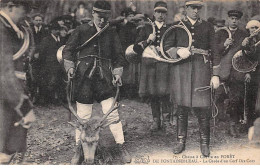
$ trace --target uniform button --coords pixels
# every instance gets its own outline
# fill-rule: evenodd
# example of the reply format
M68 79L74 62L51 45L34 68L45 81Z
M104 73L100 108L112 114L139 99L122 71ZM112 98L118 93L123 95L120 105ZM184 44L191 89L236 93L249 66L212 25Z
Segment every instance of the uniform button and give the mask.
M192 29L194 29L193 25L191 28Z
M158 32L159 33L160 33L159 29Z
M191 48L194 48L194 46L191 46Z
M192 39L192 43L193 42L196 40Z
M194 35L194 33L191 34Z
M157 42L158 43L160 43L159 39Z
M156 36L159 38L160 38L160 35Z

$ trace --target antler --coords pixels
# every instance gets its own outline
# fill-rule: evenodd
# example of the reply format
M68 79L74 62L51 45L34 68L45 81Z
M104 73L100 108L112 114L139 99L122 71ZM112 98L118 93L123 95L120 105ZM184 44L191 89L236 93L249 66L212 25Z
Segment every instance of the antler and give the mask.
M80 124L84 125L88 120L84 119L82 119L79 117L71 104L71 101L69 95L69 90L72 80L71 82L72 78L69 78L68 81L66 88L67 100L70 112L76 117Z
M97 127L98 127L102 126L104 121L108 116L109 115L115 110L119 108L119 105L116 105L116 103L119 93L119 85L117 85L117 88L116 95L111 106L109 110L102 118L100 122Z

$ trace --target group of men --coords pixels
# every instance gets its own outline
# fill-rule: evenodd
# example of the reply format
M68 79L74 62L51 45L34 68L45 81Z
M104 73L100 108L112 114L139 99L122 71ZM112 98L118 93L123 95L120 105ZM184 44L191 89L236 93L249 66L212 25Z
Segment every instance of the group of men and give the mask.
M238 29L238 21L243 15L241 11L234 10L228 11L228 27L233 39L228 38L228 32L221 30L216 33L212 24L201 19L199 15L204 3L199 0L187 0L185 4L186 15L173 25L182 25L185 29L177 28L165 37L164 50L172 59L177 57L181 60L173 64L163 62L153 61L140 57L147 47L153 45L159 53L163 52L160 46L162 38L166 31L171 25L166 24L167 9L167 2L157 1L154 6L153 21L152 25L146 25L142 27L133 43L133 54L141 63L139 87L139 96L150 98L153 120L151 131L162 131L163 110L168 112L173 103L177 109L177 141L172 152L178 154L184 152L187 137L188 117L189 111L193 110L198 119L200 136L200 149L203 156L208 157L210 153L210 126L212 95L212 91L220 88L222 82L229 86L230 114L230 134L236 135L235 126L238 120L238 108L243 95L237 90L243 90L244 82L254 78L249 73L245 74L234 70L230 62L233 55L242 48L253 60L259 60L259 49L255 44L260 37L254 31L260 27L259 21L252 21L246 24L251 36ZM125 58L124 52L128 44L122 47L122 41L113 27L106 28L111 11L111 4L106 1L96 1L93 6L92 13L92 21L78 26L69 38L63 51L64 67L69 79L74 77L75 85L75 98L78 116L83 119L90 119L92 112L92 106L95 101L101 104L103 113L107 113L113 104L115 92L115 86L121 85L124 68L128 63ZM27 0L17 0L3 1L1 13L1 36L6 44L1 44L1 88L1 106L0 131L1 137L0 141L1 163L8 163L15 152L25 151L26 127L33 117L26 118L28 112L32 112L32 107L28 97L24 93L22 86L15 75L19 69L18 63L12 59L18 49L9 47L22 40L21 30L15 25L19 19L29 11L30 5ZM131 157L126 148L122 126L117 109L110 114L108 118L117 121L109 126L124 162L131 163ZM75 130L76 149L80 142L80 130ZM72 160L73 165L79 163L79 156L76 152ZM259 66L251 74L259 78ZM54 31L49 38L58 41ZM14 123L22 118L22 123L15 127ZM221 101L220 95L224 93L220 90L216 100ZM17 139L18 129L22 129L23 137L19 134ZM254 89L259 91L259 79L258 84ZM192 37L192 41L188 38L188 34ZM48 63L54 63L51 58ZM19 115L21 111L23 115Z

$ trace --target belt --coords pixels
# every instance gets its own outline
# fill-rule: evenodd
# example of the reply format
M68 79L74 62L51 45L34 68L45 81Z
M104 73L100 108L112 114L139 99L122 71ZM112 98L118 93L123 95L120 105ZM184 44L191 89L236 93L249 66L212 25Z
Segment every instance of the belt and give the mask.
M77 59L79 60L90 57L95 58L97 58L101 60L111 61L111 59L101 57L97 55L88 55L84 56Z
M197 48L191 47L191 49L190 49L192 56L194 54L198 54L203 55L204 63L206 64L208 62L208 58L207 58L209 55L209 51L207 50Z
M104 78L102 66L102 62L103 60L108 61L109 61L109 69L112 70L111 59L99 57L98 55L88 55L78 58L78 60L90 57L94 58L94 63L92 69L91 68L89 75L88 73L88 78L90 78L95 74L93 73L97 73L100 77L102 79Z
M207 50L196 48L192 47L191 49L191 53L194 54L208 55L209 55L209 51Z

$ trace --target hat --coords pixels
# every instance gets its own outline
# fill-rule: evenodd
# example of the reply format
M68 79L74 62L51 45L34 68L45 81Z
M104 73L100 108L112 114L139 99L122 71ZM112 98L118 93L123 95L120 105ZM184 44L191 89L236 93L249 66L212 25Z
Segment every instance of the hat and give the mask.
M145 16L142 14L136 14L133 19L134 20L140 20L145 19Z
M154 7L154 11L158 10L161 11L167 12L167 3L162 1L159 1L155 3Z
M258 27L259 29L260 25L260 22L256 20L252 20L248 22L246 26L246 29L248 29L252 27Z
M233 16L239 18L240 19L243 15L244 14L240 11L236 10L231 10L229 11L228 12L228 16L231 17Z
M111 11L111 6L109 2L102 0L98 0L100 1L96 1L93 6L93 11L105 13L110 13Z
M217 19L216 18L215 22L218 27L224 27L225 25L225 20Z
M203 6L203 4L202 0L186 0L185 5L186 6L201 6L199 7Z

